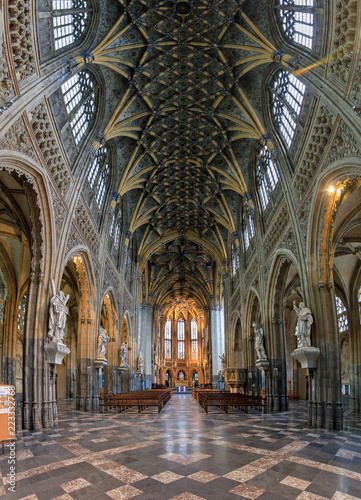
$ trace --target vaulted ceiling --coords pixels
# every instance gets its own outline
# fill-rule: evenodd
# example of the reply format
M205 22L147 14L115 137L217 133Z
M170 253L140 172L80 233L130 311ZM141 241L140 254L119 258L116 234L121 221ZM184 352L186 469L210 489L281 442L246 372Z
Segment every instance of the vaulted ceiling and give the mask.
M275 62L289 68L291 57L277 50L271 41L266 0L197 0L189 1L163 0L132 0L122 3L122 14L101 42L88 53L77 59L78 65L97 64L107 67L117 76L124 91L104 129L92 146L96 150L113 137L120 143L121 177L118 189L120 197L127 196L131 203L132 213L126 245L135 237L137 242L139 275L144 274L143 300L163 307L171 301L188 301L203 309L222 296L222 279L227 273L227 239L231 234L237 248L239 244L237 232L237 206L248 192L248 167L250 154L257 143L265 144L272 151L274 146L263 125L260 92L264 72L269 64Z

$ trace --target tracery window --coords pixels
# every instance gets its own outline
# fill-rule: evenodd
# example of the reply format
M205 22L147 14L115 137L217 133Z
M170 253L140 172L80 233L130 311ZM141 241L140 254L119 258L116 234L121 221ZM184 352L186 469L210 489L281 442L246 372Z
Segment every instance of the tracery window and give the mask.
M95 115L96 102L95 97L96 87L95 82L91 75L86 71L80 71L74 75L68 80L61 87L65 105L69 118L71 127L76 144L78 145L92 122L93 122Z
M25 293L22 298L19 305L18 309L17 322L17 328L18 332L22 334L24 333L25 323L25 319L27 303L27 294Z
M52 4L53 12L53 22L54 42L55 50L58 50L79 40L82 36L87 25L88 17L88 4L87 0L53 0Z
M263 147L259 153L257 159L257 184L263 210L265 210L270 200L271 193L273 192L277 185L279 180L279 175L278 170L275 164L272 160L271 155L267 147Z
M338 327L339 333L343 333L349 329L348 323L347 310L340 297L336 295L336 305L337 317Z
M291 41L312 50L314 30L314 0L278 0L276 7L279 13L278 20L281 28L286 38Z
M191 358L193 359L197 359L198 357L198 333L197 324L194 318L191 321Z
M232 246L232 256L231 254L232 262L232 268L231 266L232 272L232 276L234 276L236 275L239 268L240 263L238 251L235 245L233 243Z
M244 199L243 208L243 222L242 224L243 236L245 248L247 250L250 246L251 241L255 235L254 216L254 215L249 208L248 203L246 199Z
M108 150L105 146L98 151L94 159L90 165L88 170L87 179L90 188L95 196L95 200L99 210L102 208L110 182L110 172L109 165Z
M172 319L168 318L165 325L165 331L164 335L165 341L165 359L171 359L171 320Z
M306 88L303 83L287 71L279 71L271 86L273 103L272 107L274 119L279 130L288 147L290 147L294 136Z
M185 322L183 318L179 318L177 325L177 330L178 350L178 359L184 359L185 357Z
M4 299L0 298L0 323L2 324L4 323L4 319L5 309L6 301Z

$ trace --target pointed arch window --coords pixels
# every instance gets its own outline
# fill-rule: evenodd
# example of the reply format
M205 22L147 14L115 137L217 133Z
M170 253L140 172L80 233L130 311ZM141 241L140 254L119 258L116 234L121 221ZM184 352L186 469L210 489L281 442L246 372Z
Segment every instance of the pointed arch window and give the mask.
M339 333L343 333L348 331L349 327L348 322L347 310L343 302L339 296L336 296L336 307L337 317L338 327Z
M314 0L277 0L276 4L276 8L278 12L278 22L282 31L287 39L308 49L312 49L314 33Z
M197 359L198 357L198 334L197 323L194 318L191 321L191 355L192 359Z
M88 169L87 178L88 184L95 198L96 203L99 210L103 207L107 191L109 187L110 181L109 154L108 150L105 146L97 152L95 157Z
M17 329L20 334L24 334L25 325L25 321L27 302L27 294L25 293L22 298L20 302L18 307L17 324Z
M53 0L52 4L53 12L53 22L54 44L55 50L58 50L64 47L72 44L81 39L88 23L88 18L89 8L87 0Z
M178 350L178 359L185 359L185 322L183 318L180 318L177 323L177 330Z
M61 88L64 100L75 142L78 146L85 133L94 120L96 108L96 87L94 79L88 71L80 71L74 75L61 86Z
M110 214L109 237L108 248L111 255L115 262L117 261L119 255L122 223L122 212L119 204L117 204L114 210L111 208Z
M250 246L251 241L255 235L254 216L253 212L249 208L248 203L245 197L243 204L243 221L242 226L245 249L247 250Z
M295 133L306 89L305 85L293 75L285 71L280 71L275 77L271 86L272 98L272 109L273 115L276 125L280 131L283 138L288 147L290 147Z
M231 253L232 265L231 269L232 271L232 276L236 276L238 270L240 265L238 250L233 242L232 247Z
M165 359L171 359L171 320L172 319L168 318L165 325L165 330L164 334L165 342Z
M260 151L257 157L257 184L261 202L264 211L265 210L270 200L271 194L275 189L278 183L279 179L279 175L277 167L272 160L271 155L267 147L263 147Z

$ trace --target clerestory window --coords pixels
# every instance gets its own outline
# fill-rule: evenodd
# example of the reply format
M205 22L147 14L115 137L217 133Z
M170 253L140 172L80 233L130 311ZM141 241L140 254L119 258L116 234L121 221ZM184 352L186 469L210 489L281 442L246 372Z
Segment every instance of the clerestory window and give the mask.
M251 241L255 235L254 215L249 208L248 203L246 199L244 199L243 208L243 216L242 229L244 243L246 251L250 247Z
M53 0L52 4L53 12L53 20L54 42L55 50L58 50L64 47L72 44L81 39L82 36L87 26L89 9L87 0Z
M61 88L65 104L74 138L77 145L79 144L85 133L94 120L96 108L96 86L93 77L86 71L79 71L63 84Z
M305 85L293 75L286 71L280 71L275 77L271 86L272 98L272 110L274 119L277 127L280 131L283 138L289 148L291 146L297 125L306 89Z
M312 50L314 33L314 0L277 0L276 7L278 14L278 22L285 37L290 41Z
M109 187L110 181L109 156L109 152L106 146L98 151L94 159L89 166L87 175L87 179L89 186L92 191L95 198L96 203L99 209L101 209L104 203L108 187Z
M279 175L278 170L275 164L271 159L271 155L267 147L263 147L260 151L257 158L257 182L258 190L263 210L265 210L270 200L271 195L278 183L279 179Z

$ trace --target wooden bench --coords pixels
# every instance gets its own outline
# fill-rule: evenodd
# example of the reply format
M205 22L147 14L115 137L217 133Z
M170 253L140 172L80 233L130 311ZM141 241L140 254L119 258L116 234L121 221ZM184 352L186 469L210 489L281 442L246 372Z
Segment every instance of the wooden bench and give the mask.
M234 393L228 393L217 391L219 393L200 391L198 395L198 401L207 414L209 407L217 407L228 413L228 409L233 407L239 409L243 409L248 412L248 408L257 408L266 413L266 400L261 397Z
M138 407L138 413L140 413L146 408L150 406L154 406L158 407L158 412L159 414L172 396L173 392L171 389L153 389L151 390L137 391L100 398L100 411L103 412L110 408L117 408L119 412L132 407Z

